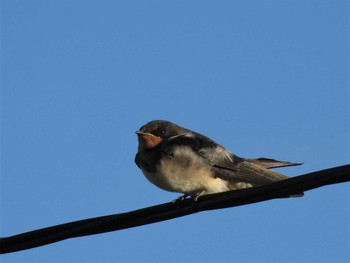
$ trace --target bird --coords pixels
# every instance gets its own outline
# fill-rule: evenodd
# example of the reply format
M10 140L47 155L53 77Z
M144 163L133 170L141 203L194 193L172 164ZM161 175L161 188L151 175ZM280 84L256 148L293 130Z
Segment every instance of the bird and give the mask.
M269 169L281 167L300 165L301 163L286 162L268 158L260 158L252 159L239 157L211 139L201 134L182 127L169 121L163 120L153 120L142 126L136 132L138 139L138 149L135 159L135 163L141 170L144 175L151 183L164 190L172 192L182 193L184 198L190 196L197 200L200 196L228 191L260 186L287 179L290 177Z

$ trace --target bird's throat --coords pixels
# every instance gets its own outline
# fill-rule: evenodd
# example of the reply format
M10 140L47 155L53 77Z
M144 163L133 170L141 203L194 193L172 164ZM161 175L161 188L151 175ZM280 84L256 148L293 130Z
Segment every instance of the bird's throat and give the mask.
M146 149L151 149L159 145L163 140L162 138L149 133L143 133L145 134L140 134L138 135L139 143L139 151L148 150Z

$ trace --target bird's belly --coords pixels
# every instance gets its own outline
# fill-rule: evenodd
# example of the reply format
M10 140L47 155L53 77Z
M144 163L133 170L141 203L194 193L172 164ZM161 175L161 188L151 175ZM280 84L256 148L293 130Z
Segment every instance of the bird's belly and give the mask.
M157 166L155 172L151 172L143 171L144 174L149 181L162 189L173 192L180 192L186 194L195 194L204 191L208 194L226 191L230 190L228 186L228 182L213 176L210 166L202 161L201 158L196 155L189 149L176 149L172 157L163 158Z

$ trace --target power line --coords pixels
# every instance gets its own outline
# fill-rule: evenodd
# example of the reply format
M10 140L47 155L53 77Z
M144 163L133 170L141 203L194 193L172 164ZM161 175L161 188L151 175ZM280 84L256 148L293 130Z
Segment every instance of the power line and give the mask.
M344 165L295 177L263 186L203 196L199 198L197 202L187 199L180 203L173 202L167 203L119 214L104 216L71 222L28 232L8 237L0 238L0 253L3 254L37 247L71 238L103 233L113 231L144 225L184 216L202 211L226 208L250 204L269 200L277 198L284 198L326 185L341 183L350 181L350 165Z

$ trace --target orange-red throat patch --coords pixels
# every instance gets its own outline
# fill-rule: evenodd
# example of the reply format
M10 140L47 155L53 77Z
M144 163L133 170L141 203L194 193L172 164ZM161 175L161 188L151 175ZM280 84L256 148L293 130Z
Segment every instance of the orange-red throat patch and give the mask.
M155 147L159 145L163 140L163 138L159 137L156 136L150 133L146 133L138 132L137 133L139 140L139 150L150 149Z

